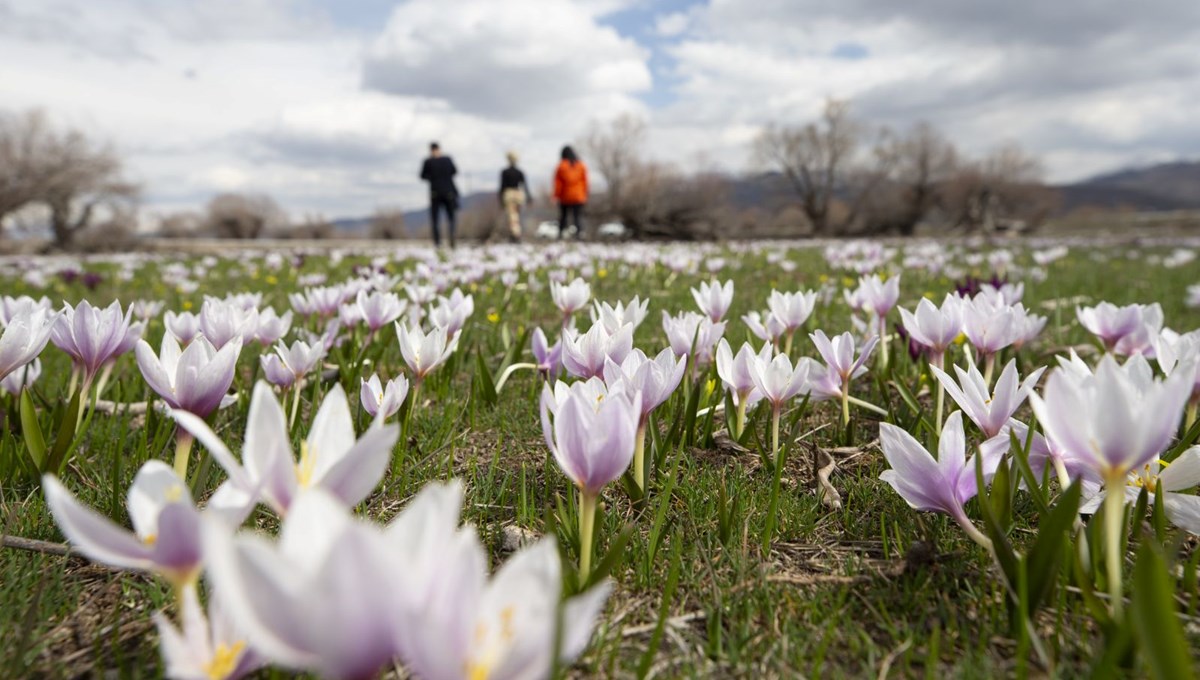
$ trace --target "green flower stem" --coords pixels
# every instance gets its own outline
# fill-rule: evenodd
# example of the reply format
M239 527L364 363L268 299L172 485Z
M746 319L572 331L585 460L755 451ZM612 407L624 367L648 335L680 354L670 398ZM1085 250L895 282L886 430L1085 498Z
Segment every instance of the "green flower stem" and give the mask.
M639 489L644 493L646 489L645 474L645 452L646 424L642 422L638 425L636 436L633 462L634 470L634 479Z
M580 539L580 583L586 583L591 571L591 566L596 508L598 500L597 496L580 489L579 519Z
M1123 525L1125 500L1123 475L1111 475L1105 483L1106 495L1104 500L1107 566L1107 578L1111 610L1114 620L1121 621L1123 609L1123 589L1122 572L1123 562L1121 536Z
M176 448L174 462L174 469L176 474L182 481L186 482L190 453L195 438L188 432L178 427L176 434Z

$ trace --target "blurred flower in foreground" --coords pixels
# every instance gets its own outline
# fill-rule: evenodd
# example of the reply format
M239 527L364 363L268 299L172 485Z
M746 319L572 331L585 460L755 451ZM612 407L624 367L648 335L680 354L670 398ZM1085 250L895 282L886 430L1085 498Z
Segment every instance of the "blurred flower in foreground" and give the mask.
M263 665L264 660L253 648L249 647L222 607L214 601L209 608L210 618L206 618L194 587L183 589L183 600L177 603L182 627L177 629L162 612L156 612L153 617L159 634L160 649L166 669L166 677L191 680L238 680Z
M83 505L51 474L42 479L47 504L64 535L80 552L92 560L118 568L152 572L160 575L179 589L192 584L200 573L202 557L199 514L183 481L163 461L151 460L144 464L135 477L127 495L127 507L134 529L132 533Z

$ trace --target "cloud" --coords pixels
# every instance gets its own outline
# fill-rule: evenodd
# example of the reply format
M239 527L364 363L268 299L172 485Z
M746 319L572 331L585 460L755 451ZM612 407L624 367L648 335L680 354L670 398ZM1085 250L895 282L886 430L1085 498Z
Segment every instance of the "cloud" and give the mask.
M721 124L758 127L768 121L806 122L815 116L824 97L850 98L859 118L900 128L927 119L942 127L967 152L979 154L1009 138L1046 157L1052 179L1083 177L1129 159L1200 154L1196 136L1174 122L1179 112L1200 108L1200 66L1193 46L1200 43L1200 4L1186 0L1154 0L1134 6L1109 0L1069 4L1019 0L1002 5L938 0L895 3L882 0L847 0L835 4L810 0L762 0L753 3L715 0L693 13L685 39L663 49L670 55L675 102L656 116L657 125L679 129L712 129ZM745 155L726 147L721 155L725 165L745 164Z
M373 41L364 65L362 82L368 89L399 96L440 99L462 112L495 119L535 117L572 102L645 92L653 85L645 50L632 39L622 37L614 28L598 24L595 9L561 0L514 0L502 3L483 0L456 2L451 11L439 0L413 0L395 8L382 34Z
M690 21L688 15L683 12L673 12L673 13L658 15L655 19L655 33L659 36L667 38L676 37L687 31Z

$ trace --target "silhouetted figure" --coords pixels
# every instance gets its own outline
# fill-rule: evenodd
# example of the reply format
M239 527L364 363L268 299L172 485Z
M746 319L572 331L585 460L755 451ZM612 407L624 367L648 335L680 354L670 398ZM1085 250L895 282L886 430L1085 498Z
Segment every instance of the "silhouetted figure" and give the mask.
M532 205L533 200L523 173L517 166L518 157L515 152L509 151L506 155L509 165L500 174L499 200L507 215L511 237L515 241L519 241L522 233L521 220L521 208L523 204Z
M457 168L450 157L442 155L438 143L433 141L430 145L430 155L423 163L420 178L428 182L430 187L430 217L433 240L436 247L440 247L439 218L439 208L445 211L448 221L448 231L450 247L455 248L455 214L458 207L458 192L453 180Z
M554 179L554 197L560 206L559 231L560 240L564 235L569 215L577 231L577 238L583 238L583 225L580 217L588 197L588 183L586 166L569 145L562 148L560 163L557 168Z

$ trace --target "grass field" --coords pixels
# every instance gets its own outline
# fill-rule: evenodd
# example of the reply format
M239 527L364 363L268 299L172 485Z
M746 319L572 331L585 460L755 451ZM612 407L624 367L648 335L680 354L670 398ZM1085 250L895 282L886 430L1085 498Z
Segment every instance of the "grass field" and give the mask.
M769 445L770 412L752 411L743 448L723 437L722 387L712 366L692 371L652 421L650 496L635 503L617 482L603 492L597 556L629 528L630 535L610 573L614 586L588 650L563 673L573 677L867 677L975 677L1017 674L1081 676L1107 664L1105 626L1066 580L1031 618L1045 658L1013 631L1005 588L991 557L944 515L916 512L878 476L887 468L878 443L880 420L911 426L934 409L927 370L893 338L889 372L873 369L854 382L854 395L887 411L888 417L853 408L851 427L842 429L838 402L791 401L782 419L787 452L775 536L764 546L773 475L760 456ZM554 342L562 319L547 286L549 278L588 280L594 301L649 299L649 315L634 333L634 345L652 356L668 345L660 316L696 309L689 288L712 278L733 280L736 289L724 336L735 349L751 337L741 315L764 308L770 290L821 292L805 330L851 331L851 312L842 290L856 287L858 272L832 266L821 249L784 243L718 246L643 245L462 249L441 260L426 251L271 254L241 251L226 257L139 256L107 261L13 261L6 266L5 294L48 295L53 302L162 300L166 309L199 311L204 297L254 291L279 312L289 308L288 295L315 283L336 284L369 269L473 295L474 306L453 356L426 381L383 483L358 508L359 514L387 522L429 481L459 478L465 483L464 520L478 528L495 567L510 555L513 542L556 529L567 571L578 558L574 489L547 452L539 411L541 379L534 370L515 371L497 396L492 385L508 364L530 361L529 332L540 326ZM1186 307L1187 287L1200 282L1200 264L1179 254L1176 243L1107 249L1072 243L1066 256L1039 266L1032 257L1058 244L1021 242L997 247L979 243L903 244L869 270L902 275L899 306L912 309L923 295L937 302L967 276L1024 282L1024 306L1049 318L1039 338L1015 353L1022 376L1075 347L1094 364L1098 345L1076 320L1076 306L1159 302L1167 325L1181 333L1200 327L1200 310ZM110 570L79 557L8 548L0 550L0 667L6 677L150 677L163 674L152 612L173 607L171 588L151 575ZM174 422L154 408L138 413L120 408L89 414L62 480L81 500L128 527L124 493L143 461L172 459ZM325 358L324 378L304 386L292 444L299 445L321 396L339 381L347 391L360 433L370 420L357 406L360 378L406 372L391 325L367 345L363 330L346 329L347 341ZM4 394L5 429L0 435L0 534L40 541L64 542L36 484L24 467L17 398ZM262 347L247 343L238 362L237 403L210 418L213 429L239 452ZM32 391L43 431L69 390L71 360L51 344L42 354L43 373ZM154 399L131 354L119 359L101 399L120 405ZM1015 495L1011 541L1023 547L1035 537L1039 510L1025 494ZM1192 655L1200 642L1195 586L1180 589L1179 613ZM191 472L203 499L224 477L197 445ZM1182 565L1192 557L1197 539L1172 529L1165 544ZM830 463L840 508L821 500L816 471ZM247 523L270 534L279 524L272 513L260 507ZM149 318L144 337L156 349L164 332L161 313ZM806 332L798 333L791 355L817 357ZM1124 673L1145 675L1148 662L1135 656ZM955 347L948 359L963 366L963 348ZM576 314L581 332L590 326L586 311ZM59 276L65 268L99 276ZM978 502L971 501L967 513L980 520ZM1033 419L1025 405L1017 418Z

